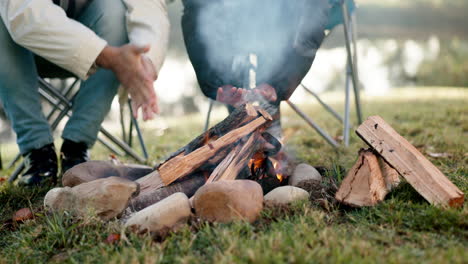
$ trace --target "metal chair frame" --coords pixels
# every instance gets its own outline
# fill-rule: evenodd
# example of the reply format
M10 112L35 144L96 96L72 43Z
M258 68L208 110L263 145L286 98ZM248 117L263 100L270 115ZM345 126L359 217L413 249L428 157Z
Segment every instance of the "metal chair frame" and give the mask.
M343 141L345 146L349 146L350 114L350 97L351 85L353 86L354 94L354 100L358 123L362 123L362 114L359 90L359 82L357 64L357 46L356 41L357 37L356 22L356 14L349 14L348 9L346 6L346 1L341 1L341 5L343 18L343 26L345 39L345 43L347 55L346 78L345 89L345 107L344 116L342 116L335 110L321 99L318 94L317 94L303 84L299 84L304 90L310 94L335 118L343 124ZM335 148L339 147L338 142L334 139L311 118L293 103L289 99L285 102L310 126L331 145ZM209 126L212 109L215 101L210 100L207 116L204 129L207 130Z
M121 107L121 113L120 122L122 129L122 139L119 138L113 135L107 130L101 126L98 141L112 152L120 156L128 155L137 161L143 163L148 159L148 155L145 143L138 123L133 115L133 111L129 98L128 105L130 112L130 119L128 127L126 129L124 114ZM52 108L46 116L47 120L50 122L51 130L55 131L61 121L66 117L70 117L71 115L72 103L78 91L72 92L74 91L79 80L76 77L71 85L64 87L64 89L60 91L44 79L39 77L38 79L39 87L39 92L42 98L50 104ZM133 130L136 131L142 152L142 155L136 152L132 147ZM8 181L13 182L25 168L24 160L13 172ZM6 168L11 168L20 160L21 156L19 152Z

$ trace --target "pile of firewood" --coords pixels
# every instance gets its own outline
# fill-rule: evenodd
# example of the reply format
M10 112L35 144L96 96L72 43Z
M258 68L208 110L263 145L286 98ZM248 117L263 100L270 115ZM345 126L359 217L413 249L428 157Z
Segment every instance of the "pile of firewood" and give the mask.
M432 204L444 207L459 207L463 205L464 195L444 174L427 159L419 151L397 132L379 116L371 116L355 131L371 148L367 150L361 150L359 158L342 183L335 197L340 202L357 207L374 205L383 200L386 194L400 183L400 177L404 178L423 197Z

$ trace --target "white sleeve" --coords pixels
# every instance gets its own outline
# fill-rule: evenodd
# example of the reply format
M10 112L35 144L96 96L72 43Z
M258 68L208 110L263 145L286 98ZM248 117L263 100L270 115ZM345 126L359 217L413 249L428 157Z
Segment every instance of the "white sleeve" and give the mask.
M127 7L127 16L126 14L127 28L130 42L134 44L141 45L150 44L150 50L147 55L151 60L157 71L159 72L163 64L167 50L169 38L170 27L165 0L123 0Z
M50 0L0 0L0 15L13 40L18 44L38 55L73 73L82 79L86 79L89 70L98 56L107 44L107 42L98 36L91 30L80 23L68 18L62 8L56 5Z

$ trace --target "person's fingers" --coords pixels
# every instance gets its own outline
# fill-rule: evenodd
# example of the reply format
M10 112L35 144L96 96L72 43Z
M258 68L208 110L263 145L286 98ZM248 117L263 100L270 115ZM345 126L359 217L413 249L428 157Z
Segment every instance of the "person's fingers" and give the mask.
M147 53L150 49L150 45L146 45L140 46L136 45L132 45L132 51L136 54L140 54Z
M223 96L224 98L224 91L222 87L220 87L221 88L218 88L217 95L217 99L218 101L222 101L224 100Z
M131 104L133 112L133 115L136 120L138 117L139 106L134 99L133 101L132 99Z

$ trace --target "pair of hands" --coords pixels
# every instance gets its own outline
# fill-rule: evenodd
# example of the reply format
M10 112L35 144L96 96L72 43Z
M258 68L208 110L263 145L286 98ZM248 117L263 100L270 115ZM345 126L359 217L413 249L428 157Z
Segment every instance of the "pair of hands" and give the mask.
M132 100L132 106L135 117L138 117L139 109L142 108L143 119L146 121L154 118L155 114L159 113L156 94L153 85L158 76L154 66L149 58L145 55L150 49L149 45L143 46L139 46L132 44L129 44L118 47L106 46L96 60L97 65L104 68L112 70L119 81L128 91Z
M219 88L218 88L216 100L221 102L232 106L237 107L245 103L250 101L265 100L271 102L276 101L277 97L276 90L271 86L267 84L262 84L251 90L249 90L242 88L238 88L231 85L225 85Z

